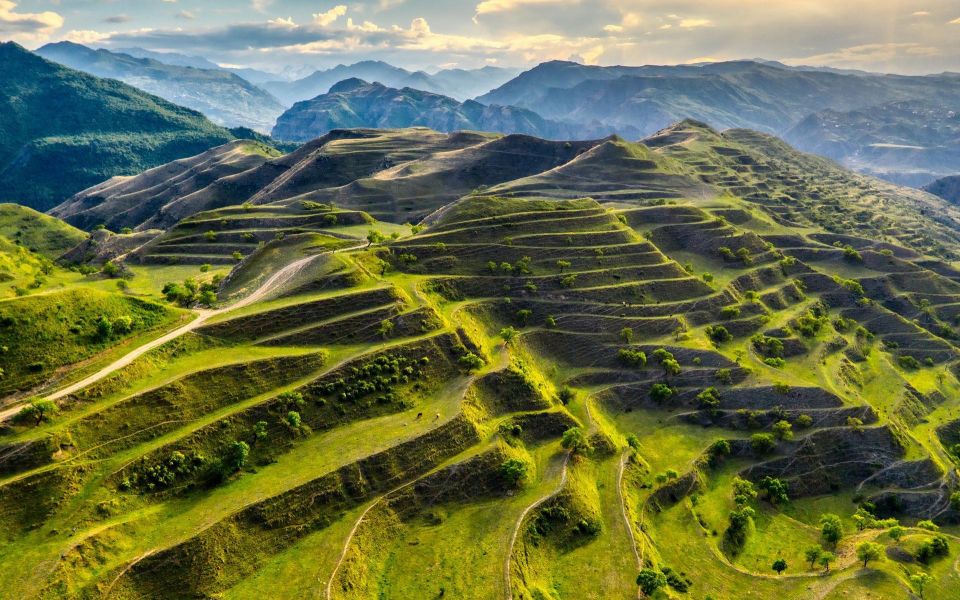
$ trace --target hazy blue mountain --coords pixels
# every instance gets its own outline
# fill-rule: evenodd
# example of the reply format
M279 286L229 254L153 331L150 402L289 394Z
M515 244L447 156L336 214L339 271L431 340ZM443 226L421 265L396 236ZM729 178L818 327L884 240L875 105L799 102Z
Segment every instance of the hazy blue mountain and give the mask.
M65 67L40 57L13 43L0 44L0 158L0 202L16 202L44 211L79 191L115 175L131 175L182 157L191 156L236 138L233 133L212 123L198 112L179 106L118 81L100 78Z
M334 84L344 80L353 78L380 83L388 87L400 88L407 87L446 95L459 100L472 98L497 87L518 74L518 70L489 66L479 69L446 69L433 74L422 71L413 72L381 61L362 61L351 65L341 65L325 70L319 70L304 78L288 82L278 81L266 83L264 87L288 105L327 93Z
M845 112L827 110L812 114L786 132L784 138L798 148L834 159L849 168L868 173L905 185L922 186L938 178L957 173L960 169L960 111L935 102L913 101L891 103Z
M260 85L267 82L277 80L278 74L245 67L241 68L223 67L203 57L170 52L158 52L140 48L118 48L113 52L125 54L139 58L149 58L169 65L191 67L201 69L213 69L231 72L256 85Z
M952 105L960 104L960 76L947 74L934 76L911 76L843 73L821 70L806 70L750 61L740 61L675 66L601 67L561 61L542 63L476 100L480 102L524 107L537 111L546 118L579 121L601 120L616 125L632 125L650 133L681 118L694 118L718 127L747 127L780 134L812 113L828 109L847 111L883 103L933 97Z
M545 119L532 110L508 106L486 105L470 100L464 102L442 95L410 88L398 89L353 78L337 83L327 93L308 101L299 102L280 117L271 135L277 139L292 141L308 141L335 129L354 128L401 128L422 126L443 132L470 130L525 134L551 139L565 139L599 137L611 133L602 127L594 128L585 125L564 123Z
M42 46L36 53L45 58L97 76L116 79L186 107L200 111L216 123L230 127L242 126L265 132L269 131L277 116L284 110L279 101L267 92L236 75L218 68L201 68L164 63L152 58L139 58L102 49L96 50L69 41Z

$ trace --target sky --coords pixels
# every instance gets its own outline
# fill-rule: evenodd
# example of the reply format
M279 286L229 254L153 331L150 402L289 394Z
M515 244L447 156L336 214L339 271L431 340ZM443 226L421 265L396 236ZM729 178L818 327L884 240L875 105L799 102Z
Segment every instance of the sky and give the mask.
M748 58L761 58L799 64L913 74L960 71L960 0L899 1L895 0L358 0L344 3L309 0L0 0L0 40L14 40L30 48L54 41L67 40L107 48L137 47L203 56L225 66L250 66L269 70L322 68L374 58L412 69L476 68L488 65L524 68L549 60L567 60L600 65L676 64Z

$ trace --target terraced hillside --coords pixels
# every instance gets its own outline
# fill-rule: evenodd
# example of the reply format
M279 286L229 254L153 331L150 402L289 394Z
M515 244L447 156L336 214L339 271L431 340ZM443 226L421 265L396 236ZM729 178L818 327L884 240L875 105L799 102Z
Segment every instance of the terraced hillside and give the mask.
M614 139L580 144L406 131L338 133L356 152L325 153L319 141L311 160L337 168L338 194L304 196L299 183L284 182L301 194L205 207L134 248L120 261L139 273L227 276L195 291L217 295L184 300L196 318L126 364L93 372L84 385L35 387L33 404L12 404L0 434L0 585L22 597L423 598L901 598L922 586L926 598L948 598L960 585L958 565L960 424L957 416L960 284L953 208L935 198L862 178L747 131L716 132L686 121L640 144ZM364 193L371 179L397 182L383 193L406 200L424 222L401 226L407 215ZM468 185L453 177L464 165L488 165ZM514 161L487 162L491 146L514 153ZM165 286L170 300L183 300L190 284ZM334 178L333 171L309 168L301 176Z

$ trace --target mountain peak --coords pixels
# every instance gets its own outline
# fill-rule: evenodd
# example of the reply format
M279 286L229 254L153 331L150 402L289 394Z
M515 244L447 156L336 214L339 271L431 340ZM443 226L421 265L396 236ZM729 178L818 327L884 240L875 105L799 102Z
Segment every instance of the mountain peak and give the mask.
M333 85L329 90L328 94L347 93L372 85L380 85L378 84L372 84L359 78L354 77L345 79Z

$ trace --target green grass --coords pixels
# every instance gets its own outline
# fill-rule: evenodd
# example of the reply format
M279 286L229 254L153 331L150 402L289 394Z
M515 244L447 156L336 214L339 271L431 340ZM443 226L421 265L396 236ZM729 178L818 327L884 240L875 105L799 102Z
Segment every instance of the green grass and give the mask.
M11 300L0 303L0 365L5 375L0 382L0 390L7 392L30 387L47 380L61 368L89 358L130 336L150 331L154 333L174 323L180 314L178 310L151 302L93 290L78 289ZM97 322L102 317L113 325L121 318L131 318L131 331L114 331L105 337L99 332Z
M31 251L53 260L86 239L87 234L59 220L18 204L0 204L0 235Z

